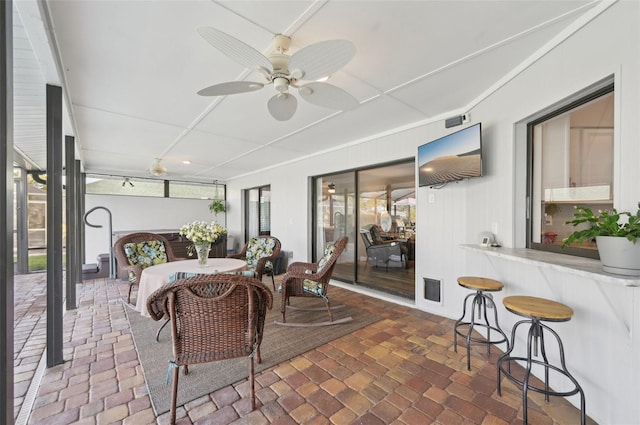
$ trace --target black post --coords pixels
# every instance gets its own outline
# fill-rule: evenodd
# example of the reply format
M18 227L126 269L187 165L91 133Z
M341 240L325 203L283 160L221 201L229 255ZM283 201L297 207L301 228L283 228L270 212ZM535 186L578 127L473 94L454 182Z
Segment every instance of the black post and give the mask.
M73 136L65 136L65 144L66 204L66 310L72 310L77 308L76 291L76 285L79 281L79 277L76 273L77 269L76 265L78 260L77 250L77 246L74 242L76 239L77 228L76 187L75 179L77 178L75 172L75 141Z
M86 178L86 174L81 172L80 161L76 160L77 167L78 183L78 188L77 193L78 197L79 221L80 225L79 229L80 231L79 240L80 254L81 264L86 263L86 253L85 228L83 220L85 212Z
M62 171L63 157L62 128L62 88L57 86L46 85L46 94L47 175L47 316L47 368L63 363L63 310L62 225Z
M0 280L0 315L1 319L0 332L1 347L0 351L0 404L0 423L10 424L14 423L14 365L13 361L14 339L14 291L13 268L13 25L12 21L13 13L13 5L11 0L0 2L0 82L0 173L4 176L0 181L0 192L5 196L0 196L0 270L2 270Z
M83 219L84 215L83 204L84 195L82 192L82 182L84 179L81 168L81 160L74 160L75 178L74 182L75 188L75 198L76 200L74 213L76 218L75 223L76 227L75 238L73 242L75 246L74 250L76 255L75 272L78 282L82 282L82 266L84 263L84 252L83 237L84 223Z

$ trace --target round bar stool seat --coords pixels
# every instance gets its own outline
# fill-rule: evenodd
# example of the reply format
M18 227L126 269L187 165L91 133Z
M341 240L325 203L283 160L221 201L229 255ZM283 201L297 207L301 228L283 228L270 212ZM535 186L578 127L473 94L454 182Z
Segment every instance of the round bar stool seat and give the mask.
M547 321L569 321L573 315L573 309L561 303L546 299L528 296L509 296L503 299L503 303L506 309L515 314L526 317L536 318Z
M486 292L495 291L501 291L504 286L501 282L488 278L469 276L464 276L457 279L459 285L468 289L477 290L488 291Z
M508 350L509 346L508 338L499 326L497 312L495 304L491 295L484 292L494 292L501 291L504 286L501 282L489 278L470 276L462 276L457 279L459 285L468 289L477 291L468 295L464 299L462 316L456 322L454 326L454 351L457 352L457 336L465 337L467 356L467 369L471 371L470 364L470 351L471 343L478 343L487 345L487 352L489 355L491 345L506 343ZM474 337L472 334L475 327L480 327L485 329L487 333L487 337ZM465 321L467 315L466 311L469 298L472 298L471 307L471 317ZM493 324L489 323L489 318L487 314L487 308L494 309L494 315ZM491 331L497 332L498 336L492 340ZM476 321L476 309L478 322Z
M586 425L585 401L584 393L578 382L568 371L565 363L564 348L558 333L541 322L563 322L571 320L574 312L571 308L564 304L547 299L529 296L510 296L503 299L503 304L508 311L528 319L517 322L512 329L511 340L511 346L499 359L497 365L497 387L498 395L501 395L501 378L502 374L520 387L523 393L523 422L527 425L527 412L528 398L527 394L529 390L544 394L548 403L550 395L559 396L568 396L580 393L581 409L581 424ZM517 328L523 324L529 324L527 343L527 357L510 356L515 346ZM551 364L547 356L544 336L545 332L550 333L557 341L560 359L560 366ZM553 391L549 385L549 376L551 370L573 382L574 388L568 391ZM532 366L535 364L544 367L544 388L537 387L529 382ZM511 372L511 362L527 362L522 380ZM538 349L540 349L541 359L538 355Z

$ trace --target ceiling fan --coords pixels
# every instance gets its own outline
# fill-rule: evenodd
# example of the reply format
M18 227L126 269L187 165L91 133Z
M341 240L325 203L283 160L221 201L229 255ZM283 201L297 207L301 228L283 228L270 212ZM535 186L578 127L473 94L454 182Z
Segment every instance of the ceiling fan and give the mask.
M154 163L150 166L149 171L152 175L157 176L161 176L167 173L167 169L160 163L161 159L156 157Z
M211 27L199 27L198 32L204 39L221 52L252 71L257 71L267 79L265 83L249 81L234 81L212 85L197 92L202 96L222 96L258 90L271 83L277 92L266 104L270 113L276 120L283 121L289 120L294 114L297 108L297 99L289 92L291 87L296 88L301 97L310 103L320 106L343 111L353 109L359 105L358 100L341 88L319 81L327 78L347 64L355 56L356 48L352 42L345 40L332 40L319 42L303 48L292 55L287 54L291 40L287 35L275 34L273 41L273 52L266 56L257 50L232 36Z

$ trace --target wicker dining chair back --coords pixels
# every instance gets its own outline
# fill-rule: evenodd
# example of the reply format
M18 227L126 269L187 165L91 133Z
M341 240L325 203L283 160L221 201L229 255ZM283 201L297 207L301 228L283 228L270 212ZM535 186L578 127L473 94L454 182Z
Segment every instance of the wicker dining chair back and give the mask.
M251 238L244 246L240 252L233 254L228 254L226 258L232 258L245 260L249 269L255 272L259 281L266 274L271 276L273 287L275 291L275 281L274 277L275 269L274 264L278 258L281 250L281 242L276 238L272 236L261 236Z
M262 339L267 309L272 308L272 295L270 290L255 278L236 275L220 274L212 274L177 280L173 284L164 286L153 293L147 301L147 305L164 305L164 309L151 317L157 320L161 319L164 313L170 317L170 325L172 330L173 358L170 362L172 369L172 392L170 418L171 424L175 422L179 369L183 366L184 374L188 373L188 365L242 357L248 357L251 406L255 409L254 364L254 357L261 363L260 346Z
M295 262L288 266L287 271L283 276L280 288L281 294L281 303L282 323L286 323L286 309L290 302L290 297L312 297L321 298L325 303L329 317L329 322L333 322L333 315L328 295L329 284L336 262L344 250L348 241L348 237L344 236L326 247L323 257L316 263Z
M114 253L119 269L123 270L127 275L129 286L127 302L131 303L131 294L133 286L138 283L143 269L152 265L179 260L174 254L169 241L161 235L153 233L143 232L139 232L122 236L114 244Z

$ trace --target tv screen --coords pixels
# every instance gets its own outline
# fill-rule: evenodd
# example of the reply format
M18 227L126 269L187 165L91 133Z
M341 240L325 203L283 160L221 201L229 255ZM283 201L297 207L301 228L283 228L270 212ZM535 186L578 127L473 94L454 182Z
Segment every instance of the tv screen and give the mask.
M481 122L422 145L418 147L419 186L436 186L449 182L482 176L481 141Z

